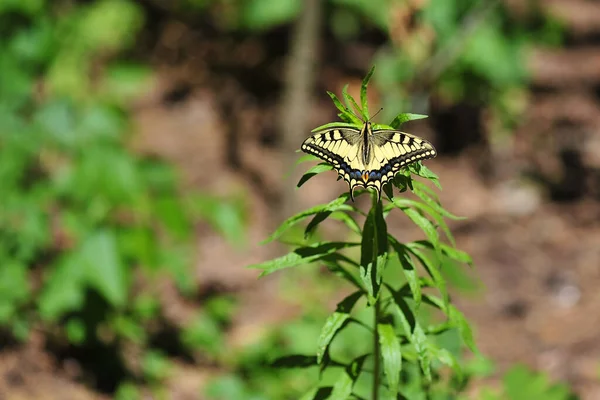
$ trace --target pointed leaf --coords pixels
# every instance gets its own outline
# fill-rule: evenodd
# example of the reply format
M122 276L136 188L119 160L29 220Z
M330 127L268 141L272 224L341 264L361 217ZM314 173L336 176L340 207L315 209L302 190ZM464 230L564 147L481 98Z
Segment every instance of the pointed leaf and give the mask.
M365 121L369 119L368 101L367 92L367 87L370 80L375 70L375 66L373 66L363 80L361 85L361 89L360 96L362 109L361 111Z
M456 307L451 304L445 304L442 299L432 295L424 295L422 300L442 310L447 316L450 323L457 328L463 341L472 352L478 355L480 354L476 346L471 328L468 322L464 316Z
M320 223L326 220L332 213L331 211L323 211L325 212L320 212L314 215L313 219L311 220L305 229L304 236L305 239L309 238L316 229Z
M393 326L389 324L378 324L377 329L379 334L381 353L383 359L384 371L388 381L389 389L394 399L397 396L402 362L401 346L397 336L396 335Z
M313 177L323 172L330 171L334 169L330 164L325 163L321 163L311 168L305 173L303 175L298 182L296 187L299 188L305 183Z
M439 183L439 179L437 175L424 165L420 162L415 162L407 166L408 171L416 175L427 179L433 182L434 185L440 190L442 190L441 184Z
M116 307L124 305L126 301L128 291L127 284L128 278L127 270L120 259L120 255L114 233L109 231L100 231L87 238L82 247L79 260L81 263L80 268L85 270L86 280L89 286L96 289L109 303Z
M280 225L274 233L262 242L263 244L268 243L278 238L286 231L290 228L304 219L310 216L318 213L327 211L348 210L348 207L352 210L356 209L351 206L344 206L344 204L349 200L349 193L344 193L326 205L318 205L316 206L301 212L289 218Z
M393 121L389 125L394 129L399 129L401 125L408 121L429 118L427 117L429 116L420 114L402 113L395 117Z
M303 155L297 159L296 164L296 165L307 162L314 161L321 161L319 158L311 154L305 154ZM297 150L297 152L301 151L302 150Z
M336 312L329 316L321 332L318 343L317 358L317 362L320 364L331 342L335 336L345 325L350 315L351 310L363 294L360 290L349 295L340 302L337 306Z
M411 258L406 247L390 236L389 239L392 247L397 254L403 269L404 275L410 288L415 304L415 308L418 309L421 303L422 294L418 276Z
M436 250L439 251L440 247L440 242L439 235L431 221L412 208L402 207L402 211L418 226L422 229L425 234Z
M347 121L353 123L357 125L362 125L362 121L358 118L347 108L343 105L334 93L327 91L328 94L334 103L336 107L342 113L338 114L342 120Z
M260 269L264 271L260 275L261 277L272 273L281 269L308 264L321 259L328 255L333 253L341 249L358 246L358 243L334 242L328 242L324 243L319 243L309 246L298 248L284 256L258 264L248 266L248 268Z
M357 119L358 122L356 123L334 122L328 123L320 126L311 130L311 132L316 133L320 131L323 131L335 128L344 128L361 129L363 125L362 121L361 121Z
M331 215L332 220L333 218L342 222L350 229L354 232L360 235L362 234L362 231L360 227L354 218L348 214L344 212L336 212Z
M345 312L338 312L336 311L328 317L325 324L322 329L318 342L317 359L319 365L323 359L324 354L326 353L330 344L332 340L339 331L345 326L350 314Z
M348 109L350 109L354 108L354 110L361 115L363 115L361 108L358 105L353 97L349 95L347 91L348 87L347 83L342 90L342 94L346 103Z
M406 247L420 262L428 273L432 278L436 287L442 296L445 305L449 305L449 299L445 280L440 271L441 261L434 253L430 253L437 259L433 260L423 251L423 247L417 242L407 243Z

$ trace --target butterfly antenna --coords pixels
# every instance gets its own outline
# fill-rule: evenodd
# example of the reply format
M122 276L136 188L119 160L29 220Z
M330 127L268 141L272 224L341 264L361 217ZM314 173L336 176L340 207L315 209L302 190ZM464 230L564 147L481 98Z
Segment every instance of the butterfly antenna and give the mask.
M383 109L383 107L382 107L372 116L371 116L370 120L371 118L371 120L375 118L375 116L377 116Z

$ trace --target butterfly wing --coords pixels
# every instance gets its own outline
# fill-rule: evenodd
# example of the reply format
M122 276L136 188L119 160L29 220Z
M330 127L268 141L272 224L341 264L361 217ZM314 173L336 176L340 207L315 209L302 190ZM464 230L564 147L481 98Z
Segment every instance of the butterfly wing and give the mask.
M361 130L347 127L331 127L325 130L319 131L304 141L301 147L302 151L312 154L329 163L335 168L339 176L343 178L349 185L351 190L356 186L361 186L359 180L365 167L361 154L364 146L364 134L365 129Z
M377 130L371 131L370 124L366 123L362 130L345 127L333 127L317 132L303 142L301 149L305 152L314 155L331 164L339 174L349 185L351 196L355 187L360 186L367 188L371 187L377 190L379 198L381 194L381 187L392 178L403 167L413 162L425 159L434 158L437 154L435 148L426 140L410 134L394 130Z
M389 180L403 167L411 163L422 160L434 158L437 154L433 145L426 140L414 135L399 131L393 130L374 130L371 141L372 151L372 155L365 169L369 172L369 178L364 187L372 187L380 192L382 186Z

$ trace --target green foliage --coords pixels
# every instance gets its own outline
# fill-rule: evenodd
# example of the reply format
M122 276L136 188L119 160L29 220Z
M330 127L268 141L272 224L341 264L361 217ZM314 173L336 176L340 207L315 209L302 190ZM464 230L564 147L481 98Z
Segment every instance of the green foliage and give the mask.
M243 203L226 199L216 199L205 195L186 198L179 193L176 173L166 164L134 155L127 147L128 115L124 106L147 87L151 75L147 67L128 61L119 61L118 55L131 46L143 22L142 9L133 1L106 0L71 4L38 0L34 1L0 1L0 67L0 187L0 329L26 341L31 326L54 333L75 347L96 345L135 346L141 349L140 377L154 383L165 379L169 372L169 358L159 349L150 347L148 327L162 312L155 290L157 280L174 279L182 291L192 291L195 284L191 267L193 225L202 218L238 246L244 243ZM185 335L185 346L202 347L204 333L193 327ZM135 398L131 384L124 383L118 394L120 398ZM224 306L219 306L219 316L209 317L211 321L225 318Z
M450 368L453 379L460 383L463 379L463 371L456 354L440 346L435 338L445 332L454 331L471 351L477 352L469 324L463 315L450 303L444 278L441 272L445 257L459 263L471 264L468 255L442 242L438 229L452 239L443 217L455 217L443 209L428 187L413 180L413 174L426 178L439 185L436 175L425 167L418 164L404 169L392 183L403 192L411 188L424 202L394 198L389 187L387 200L377 201L377 195L373 194L373 202L361 228L354 216L363 214L353 206L346 205L349 196L346 192L328 204L317 206L293 216L284 222L268 240L276 239L293 226L312 216L309 226L311 231L334 213L344 214L352 227L357 227L361 242L337 242L321 241L313 244L306 240L288 254L276 259L252 266L262 270L264 275L281 269L319 261L354 287L355 291L339 303L336 310L327 320L320 333L316 358L299 354L278 359L276 365L292 368L313 366L323 371L337 370L337 377L331 382L321 379L320 386L305 394L307 399L323 398L325 392L333 399L345 399L352 395L361 398L376 398L380 392L387 398L395 398L399 392L407 398L415 398L401 379L408 369L417 375L409 379L420 382L414 390L422 394L429 393L431 386L443 381L438 372L442 364ZM387 231L386 216L398 209L425 233L427 240L402 244ZM362 349L363 353L339 354L332 345L354 325L367 330L376 343L375 349ZM369 118L366 103L366 87L373 72L373 68L363 81L360 107L344 90L344 98L365 120ZM424 324L420 312L425 305L444 316L443 322ZM384 273L391 268L403 270L405 282L397 284L384 280ZM376 318L370 321L361 318L357 305L360 299L366 299ZM330 93L331 98L341 114L341 120L352 121L355 117L351 110ZM345 250L360 246L360 259L355 261ZM393 119L398 124L421 116L403 114ZM317 173L313 168L301 180L301 184ZM370 387L364 385L365 376L372 382ZM437 289L439 296L433 294L429 288ZM351 352L360 349L355 345Z
M542 373L537 373L532 371L526 367L521 365L516 365L506 372L502 381L502 387L500 391L489 388L483 388L481 392L480 398L484 400L499 400L503 399L510 400L573 400L577 398L565 384L557 383L552 383L546 375Z

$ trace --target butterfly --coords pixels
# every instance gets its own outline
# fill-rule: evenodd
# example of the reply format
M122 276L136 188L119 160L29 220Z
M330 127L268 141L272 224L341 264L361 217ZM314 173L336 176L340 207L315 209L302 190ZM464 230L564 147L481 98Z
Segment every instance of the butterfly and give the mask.
M390 129L373 129L371 122L367 120L361 129L350 127L346 125L329 125L325 128L316 131L302 143L301 150L309 154L314 155L332 165L338 173L349 185L351 199L355 201L353 195L355 187L373 188L377 191L378 199L380 199L382 186L392 179L401 168L417 161L436 157L437 153L433 145L424 139L401 131Z

